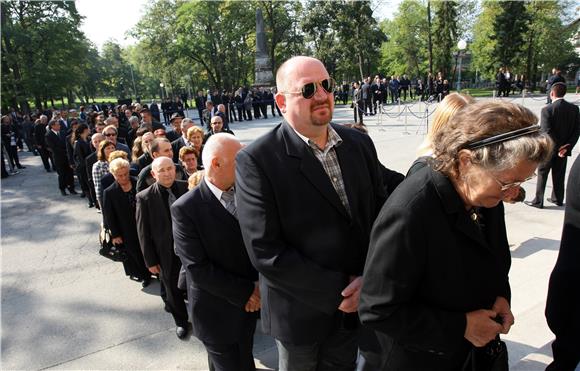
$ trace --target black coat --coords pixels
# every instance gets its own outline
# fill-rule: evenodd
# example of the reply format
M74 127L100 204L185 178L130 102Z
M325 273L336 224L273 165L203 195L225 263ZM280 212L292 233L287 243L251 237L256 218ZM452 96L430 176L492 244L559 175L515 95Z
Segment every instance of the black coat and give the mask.
M183 136L179 136L179 138L171 142L173 154L173 159L174 163L179 163L179 150L186 145Z
M557 340L565 344L568 349L580 350L580 339L578 335L580 331L580 239L580 156L578 156L573 164L568 178L564 224L559 252L556 264L551 274L546 305L546 316L549 327L556 336Z
M459 370L472 346L464 337L467 312L482 309L490 309L499 295L509 300L511 296L508 275L511 261L505 226L503 203L493 208L480 210L484 227L481 232L466 210L462 201L449 179L429 166L424 166L400 184L384 205L373 228L366 264L359 307L361 322L376 331L381 341L386 370Z
M541 109L541 124L542 130L548 133L555 143L555 153L557 153L559 148L564 145L569 145L566 155L571 157L572 149L578 141L580 133L580 114L578 106L568 102L563 99L559 99Z
M126 275L136 277L142 279L150 279L150 274L145 266L142 253L139 244L137 232L135 214L135 209L126 194L116 181L111 186L104 190L103 195L103 202L102 209L105 228L109 229L113 238L118 237L122 237L128 260L123 263ZM136 182L135 178L131 177L133 190L136 190Z
M252 293L258 276L247 255L238 222L222 205L203 180L200 185L177 200L171 208L175 249L186 271L190 317L193 325L193 334L202 341L217 344L229 344L238 342L246 321L255 321L256 314L245 312L244 307Z
M45 142L47 147L52 154L56 166L68 166L67 149L65 139L63 135L56 134L50 129L45 136Z
M170 270L172 264L176 258L173 245L173 240L171 219L166 192L162 191L162 187L157 182L136 195L137 204L136 211L137 230L141 248L147 266L150 267L160 264L165 270ZM188 191L188 184L184 181L175 181L172 190L177 199Z
M331 124L343 141L335 150L341 169L352 217L347 212L321 164L303 140L284 122L240 151L237 157L236 186L239 218L249 255L259 272L262 297L262 324L265 332L281 340L297 344L310 344L328 337L335 328L339 305L342 300L341 291L349 284L349 276L362 274L372 225L385 199L379 163L373 143L368 136L353 129Z
M138 175L137 180L137 191L140 192L144 190L150 186L155 183L155 178L151 175L152 165L152 163L141 169ZM181 165L175 163L176 171L176 180L181 180L186 181L188 180L188 176L186 172Z
M45 147L46 147L45 138L45 137L47 133L47 129L46 124L38 123L36 125L35 123L33 130L34 144L38 146Z
M75 141L73 149L73 155L74 163L78 171L85 171L86 162L85 161L88 156L92 153L90 147L90 143L79 138ZM92 172L92 166L91 169Z

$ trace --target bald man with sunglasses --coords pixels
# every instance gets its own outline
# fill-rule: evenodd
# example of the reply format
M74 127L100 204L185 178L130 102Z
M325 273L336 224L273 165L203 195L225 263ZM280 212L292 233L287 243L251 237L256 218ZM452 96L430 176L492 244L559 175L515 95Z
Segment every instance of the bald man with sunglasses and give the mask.
M237 211L245 244L252 262L259 272L262 297L262 330L276 338L280 370L353 370L356 364L358 319L357 312L361 280L372 225L385 199L375 147L369 137L355 130L331 123L334 106L334 82L319 59L299 56L288 60L278 68L276 102L285 120L271 131L240 151L237 157L236 192Z

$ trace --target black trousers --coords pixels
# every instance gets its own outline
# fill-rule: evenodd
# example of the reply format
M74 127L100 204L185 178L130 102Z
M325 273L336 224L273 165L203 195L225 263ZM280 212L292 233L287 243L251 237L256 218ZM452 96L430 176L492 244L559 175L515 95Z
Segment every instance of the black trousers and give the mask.
M549 172L552 171L552 181L553 189L551 197L554 200L559 203L563 203L564 199L564 192L565 184L564 184L567 159L566 155L563 159L556 154L546 163L539 166L537 171L538 175L536 191L535 201L543 204L545 189Z
M60 190L63 190L67 188L72 189L74 188L74 176L73 169L69 165L67 159L59 159L53 158L53 163L55 164L58 175L58 185Z
M82 167L83 168L77 167L76 172L79 182L81 189L86 196L89 204L95 204L95 199L91 196L93 196L91 192L90 191L90 187L87 173L86 168Z
M250 120L251 122L252 118L252 113L251 109L244 109L244 119L246 120Z
M231 344L215 344L203 341L204 345L208 354L209 364L210 371L252 371L256 370L253 355L253 340L256 324L256 319L254 318L245 322L239 341Z
M203 109L198 109L198 113L199 117L200 125L203 127L205 124L203 120Z
M16 167L20 168L22 166L20 163L18 155L18 147L15 145L8 145L7 147L9 160L12 165L12 167Z
M187 309L185 304L183 291L179 289L177 285L181 266L181 262L177 256L173 255L173 260L169 263L161 261L161 270L160 279L165 289L165 302L171 313L177 326L187 327L188 319Z
M265 103L261 103L263 104L260 104L260 108L262 116L266 119L268 118L267 111L267 105Z
M372 103L372 96L368 95L366 99L364 99L364 114L371 113L373 112Z
M244 119L245 114L245 110L240 106L241 107L237 107L238 115L238 121L243 121ZM247 118L246 119L247 121Z
M303 345L295 345L275 339L279 355L279 371L350 371L355 370L356 366L358 342L358 333L357 329L352 329L336 328L327 338L320 342Z

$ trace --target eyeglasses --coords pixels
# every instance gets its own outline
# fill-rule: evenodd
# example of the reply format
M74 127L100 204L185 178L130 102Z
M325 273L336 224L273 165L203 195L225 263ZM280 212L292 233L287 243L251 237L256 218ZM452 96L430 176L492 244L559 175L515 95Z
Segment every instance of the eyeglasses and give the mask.
M487 171L492 178L500 185L502 193L503 192L518 187L523 183L528 181L532 179L536 176L536 172L527 178L522 181L518 181L510 183L505 183L498 179L489 171Z
M117 136L117 134L115 133L105 133L107 134L103 134L107 137Z
M311 82L306 84L302 87L301 91L295 92L280 92L283 94L301 94L306 99L311 99L315 94L317 90L317 86L319 85L323 88L326 93L334 93L336 83L332 78L328 78L317 82Z

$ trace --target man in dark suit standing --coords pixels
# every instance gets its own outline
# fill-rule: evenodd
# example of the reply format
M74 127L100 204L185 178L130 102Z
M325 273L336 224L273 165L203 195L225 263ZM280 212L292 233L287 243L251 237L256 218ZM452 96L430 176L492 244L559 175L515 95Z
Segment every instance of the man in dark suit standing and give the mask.
M545 188L550 170L552 171L552 179L553 189L551 197L547 199L548 201L562 207L564 200L564 184L567 160L580 135L580 113L577 106L568 102L563 98L566 93L566 85L561 82L557 82L552 86L550 94L552 103L543 108L541 112L541 124L542 130L549 134L555 144L554 152L550 161L538 167L538 178L535 199L530 202L525 203L531 206L543 209L543 201Z
M56 120L52 120L48 123L50 129L46 134L45 138L46 146L51 153L53 158L53 162L56 167L58 175L58 182L60 191L63 196L68 195L64 190L68 188L70 194L77 194L74 188L74 176L72 168L68 161L67 155L66 144L63 131L61 131L61 124Z
M565 84L566 81L564 77L562 76L560 68L553 68L552 71L552 75L546 81L547 100L547 104L553 103L552 102L551 93L551 89L553 85L559 82Z
M578 156L573 164L568 181L567 199L562 237L557 261L550 278L546 308L546 318L550 328L557 337L552 345L554 360L546 370L550 371L567 370L574 370L580 363L580 339L578 335L580 331L580 292L579 288L580 282L580 156Z
M176 334L179 339L184 339L188 332L188 317L182 291L177 287L181 263L174 251L170 207L177 199L187 192L187 182L176 180L175 166L171 158L163 157L157 157L152 164L151 173L157 182L136 195L136 218L139 241L146 265L152 274L159 274L162 283L165 288L165 306L173 316L176 326Z
M33 130L34 140L35 145L39 153L46 171L49 172L51 171L50 163L52 163L52 168L55 169L54 163L46 146L45 137L47 133L47 125L48 119L46 115L41 115L39 119L40 122L35 123Z
M171 209L176 254L178 255L186 272L189 308L193 324L194 335L202 341L208 353L210 369L217 371L244 371L255 370L252 352L256 318L255 312L260 309L260 295L257 283L258 275L251 263L245 248L237 218L234 196L235 156L242 146L236 137L226 134L215 134L206 144L202 155L205 166L205 177L198 186L175 202Z
M301 56L289 59L278 68L276 101L285 120L271 131L240 151L237 157L236 192L239 219L246 247L252 262L259 272L263 307L261 322L265 332L276 338L280 370L354 370L357 356L358 304L363 269L372 225L385 199L376 151L370 137L355 130L330 123L334 109L333 82L323 64L317 59Z

